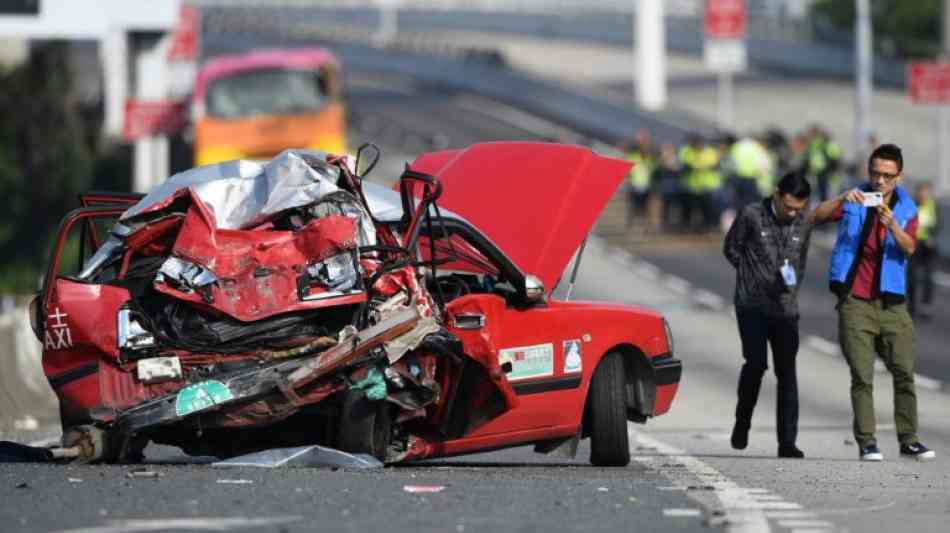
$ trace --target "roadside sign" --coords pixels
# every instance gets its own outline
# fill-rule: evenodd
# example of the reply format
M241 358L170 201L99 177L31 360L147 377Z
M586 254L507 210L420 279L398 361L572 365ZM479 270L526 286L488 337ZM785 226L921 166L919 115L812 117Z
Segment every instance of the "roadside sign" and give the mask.
M747 53L744 41L739 39L706 39L704 43L704 62L707 68L714 71L722 73L731 73L740 72L746 69L747 65Z
M184 102L176 101L148 101L128 99L125 106L125 112L122 135L125 142L132 142L150 136L174 134L182 129L186 122L186 113L187 107Z
M704 21L705 35L707 39L741 39L745 37L746 16L744 0L705 0Z
M919 104L950 104L950 62L910 62L907 67L906 80L908 95L913 102Z
M178 22L172 33L171 44L168 54L169 61L194 61L198 55L199 13L197 8L184 5L180 7Z

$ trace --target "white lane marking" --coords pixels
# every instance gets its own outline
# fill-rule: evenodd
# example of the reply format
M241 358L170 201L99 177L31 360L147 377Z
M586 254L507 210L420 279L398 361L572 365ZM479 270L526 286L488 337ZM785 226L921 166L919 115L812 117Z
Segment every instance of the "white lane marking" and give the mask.
M790 528L829 528L833 526L831 522L824 520L779 520L778 524L783 527Z
M63 530L59 530L51 533L131 533L174 530L191 530L224 531L231 529L240 529L287 524L303 520L303 516L283 516L279 517L251 518L247 517L216 517L176 519L147 519L115 520L109 521L107 525Z
M693 296L696 301L716 311L721 311L725 306L725 301L718 295L705 289L698 289Z
M689 509L672 508L668 509L664 509L663 512L664 516L671 517L696 517L701 516L701 510L697 509Z
M633 262L633 258L631 254L623 249L618 248L614 248L610 251L609 256L614 260L622 264L623 265L627 265Z
M774 519L808 519L817 518L817 514L809 511L767 511L764 513L767 518Z
M886 504L855 508L835 509L820 511L824 515L844 515L860 513L875 512L885 510L896 505L896 501L892 501Z
M822 337L811 335L805 337L805 344L815 350L825 355L837 357L841 354L839 345L836 343Z
M649 281L654 281L660 278L661 274L661 270L653 264L644 261L640 261L635 265L635 269L638 275Z
M783 497L779 495L773 494L752 494L751 496L754 500L762 502L767 501L783 501Z
M686 295L690 292L691 288L690 282L682 278L672 275L666 275L662 277L662 282L665 287L675 293L681 295Z
M788 533L831 533L832 529L823 529L801 528L791 529Z
M919 388L927 390L937 391L941 390L943 383L939 380L932 378L915 373L914 375L914 379L917 386Z
M715 475L722 480L710 480L709 484L717 489L711 492L720 502L723 513L722 519L727 531L731 533L771 533L768 521L760 510L756 507L757 503L752 500L749 493L708 465L693 456L683 455L682 451L672 447L647 435L633 432L632 427L628 427L628 433L631 438L631 444L635 442L640 445L653 447L660 453L666 456L675 456L676 463L683 464L684 469L696 476L707 475Z

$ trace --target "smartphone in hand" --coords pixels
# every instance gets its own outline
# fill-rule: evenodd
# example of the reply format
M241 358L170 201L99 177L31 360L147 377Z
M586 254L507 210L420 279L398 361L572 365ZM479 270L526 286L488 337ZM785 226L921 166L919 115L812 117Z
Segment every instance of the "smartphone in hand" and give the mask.
M862 192L863 200L862 205L866 207L875 207L883 205L883 194L878 191L872 191L868 192Z

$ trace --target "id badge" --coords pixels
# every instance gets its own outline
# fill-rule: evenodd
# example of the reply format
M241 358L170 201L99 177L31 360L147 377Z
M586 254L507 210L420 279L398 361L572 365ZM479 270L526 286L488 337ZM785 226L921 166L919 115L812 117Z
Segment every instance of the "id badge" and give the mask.
M790 288L797 286L797 275L795 269L790 265L788 260L786 259L783 265L780 269L782 277L786 286Z

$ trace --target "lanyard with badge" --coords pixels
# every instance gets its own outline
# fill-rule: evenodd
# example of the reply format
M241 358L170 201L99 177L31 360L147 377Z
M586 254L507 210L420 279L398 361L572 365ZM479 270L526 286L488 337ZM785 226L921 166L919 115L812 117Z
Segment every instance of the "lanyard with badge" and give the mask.
M797 274L794 267L790 263L787 255L779 270L786 287L792 290L797 284ZM779 224L778 232L780 237L782 237L776 259L776 263L784 255L789 239L794 232L794 221L789 223L789 234L786 234ZM776 212L773 200L770 204L773 216L778 220L778 216Z

